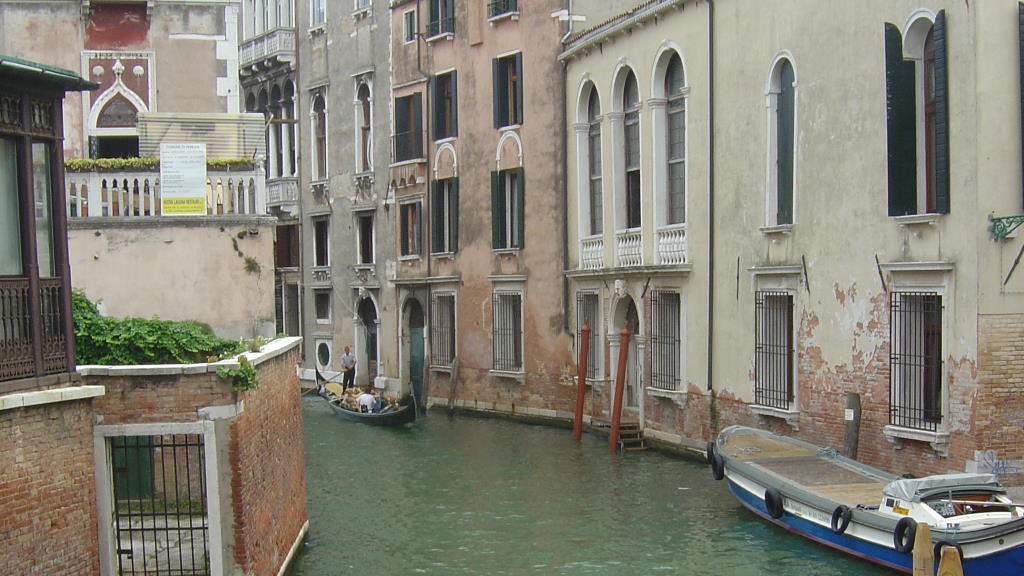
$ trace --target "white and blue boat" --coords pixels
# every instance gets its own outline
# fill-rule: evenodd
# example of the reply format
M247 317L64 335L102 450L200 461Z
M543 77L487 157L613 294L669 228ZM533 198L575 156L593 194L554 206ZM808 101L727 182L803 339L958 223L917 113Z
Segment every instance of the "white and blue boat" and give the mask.
M1006 496L1006 491L992 474L953 473L919 478L898 477L805 442L753 428L733 426L722 431L708 447L708 459L715 479L727 479L730 492L750 511L783 528L830 547L903 572L912 572L912 550L918 524L929 524L937 560L945 546L959 551L965 575L1024 574L1024 505L1016 505Z

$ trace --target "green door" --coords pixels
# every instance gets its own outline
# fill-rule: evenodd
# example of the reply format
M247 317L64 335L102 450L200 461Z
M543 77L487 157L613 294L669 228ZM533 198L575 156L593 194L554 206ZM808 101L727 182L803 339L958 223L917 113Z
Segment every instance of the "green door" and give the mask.
M411 328L410 345L410 362L409 367L412 390L418 403L422 403L423 388L424 358L424 327Z
M111 445L114 473L114 492L116 500L151 498L153 494L153 468L152 439L148 436L111 437Z

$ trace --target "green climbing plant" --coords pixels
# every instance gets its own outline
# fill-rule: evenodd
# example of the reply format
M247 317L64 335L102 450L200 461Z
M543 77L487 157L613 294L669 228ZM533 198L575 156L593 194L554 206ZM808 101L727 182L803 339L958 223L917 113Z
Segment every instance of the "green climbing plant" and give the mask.
M258 386L258 382L256 370L249 362L245 356L239 356L238 360L239 364L239 368L218 367L216 371L219 378L232 381L232 391L243 391L253 389Z

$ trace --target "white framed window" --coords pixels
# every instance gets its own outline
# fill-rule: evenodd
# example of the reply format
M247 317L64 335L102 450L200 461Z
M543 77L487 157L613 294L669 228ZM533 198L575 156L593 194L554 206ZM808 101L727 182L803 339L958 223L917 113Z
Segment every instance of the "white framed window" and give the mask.
M312 219L314 234L313 244L314 252L313 267L326 267L330 265L330 251L329 247L330 239L330 223L329 216L317 216Z
M668 391L682 391L683 360L682 311L680 293L669 290L654 290L652 294L651 304L652 308L651 333L651 358L652 366L651 385L656 389Z
M319 91L312 94L311 123L313 127L313 180L325 180L328 175L328 130L327 125L328 119L326 101L323 94Z
M427 0L428 14L427 32L426 34L428 38L449 34L453 34L455 30L455 21L454 6L455 0Z
M786 53L777 57L772 66L767 97L768 119L768 147L766 217L765 225L769 227L790 225L794 223L794 191L795 187L797 135L796 100L797 80L792 58Z
M624 224L626 229L636 229L641 227L642 204L641 187L640 109L640 99L636 77L633 72L629 70L623 84L622 103L624 115L622 141L624 145L624 176L623 188L624 192L623 205Z
M331 322L332 296L332 291L329 289L316 289L314 292L314 306L317 324L328 324Z
M357 241L357 265L372 265L375 261L375 257L374 244L375 240L374 213L371 211L355 212L355 218Z
M359 11L365 10L370 8L372 4L372 0L354 0L354 11L358 12Z
M358 128L355 133L356 141L356 166L359 172L368 172L373 170L372 148L373 144L372 125L372 98L370 82L365 78L358 80L356 91L356 123Z
M587 354L587 372L586 376L588 380L595 380L601 378L603 373L602 356L603 343L600 298L596 292L586 292L582 291L577 293L577 329L576 350L578 359L582 340L583 327L588 326L590 330L589 343Z
M421 251L422 225L421 221L422 211L422 203L418 200L410 202L404 202L400 204L400 255L403 257L417 257L421 255Z
M937 431L943 420L943 307L942 294L935 291L902 291L890 293L890 344L892 348L890 359L890 424L898 427L930 431Z
M754 401L756 405L787 411L791 409L795 396L795 379L794 375L795 363L793 296L790 292L781 290L758 290L755 294L755 374Z
M686 223L686 154L687 150L686 135L687 115L686 111L687 87L682 62L678 54L674 54L670 60L665 74L666 116L666 150L667 174L665 224L670 225Z
M403 43L408 44L415 41L418 30L418 22L416 8L403 13Z
M588 169L588 194L589 204L588 208L589 218L588 235L595 236L603 233L603 172L601 133L601 114L600 103L596 88L592 88L587 107L587 116L588 124L586 157Z
M493 368L494 372L515 373L522 373L524 368L523 347L523 293L521 289L508 288L502 287L494 291L492 302L493 316L492 333L493 355Z
M431 253L436 254L455 253L458 249L459 192L458 185L458 177L434 181L431 200Z
M324 25L326 21L326 0L310 0L310 27L313 28Z
M524 247L524 186L523 169L515 169L492 172L492 250L507 250L520 249Z
M522 83L523 77L523 56L521 52L495 58L492 62L492 99L494 127L499 129L508 126L521 125L524 120Z
M315 354L317 367L322 371L329 370L333 359L332 352L332 345L330 339L317 339L315 342Z

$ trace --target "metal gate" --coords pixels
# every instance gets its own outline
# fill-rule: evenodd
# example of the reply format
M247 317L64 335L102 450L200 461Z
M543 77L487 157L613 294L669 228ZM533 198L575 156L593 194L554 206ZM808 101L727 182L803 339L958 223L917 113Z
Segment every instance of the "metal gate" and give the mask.
M119 575L188 576L209 576L208 525L203 439L199 434L175 434L173 435L113 437L111 441L114 497L114 517Z

